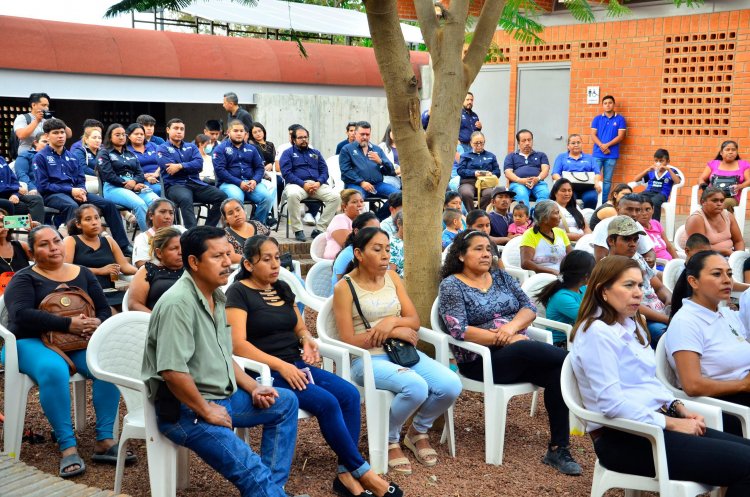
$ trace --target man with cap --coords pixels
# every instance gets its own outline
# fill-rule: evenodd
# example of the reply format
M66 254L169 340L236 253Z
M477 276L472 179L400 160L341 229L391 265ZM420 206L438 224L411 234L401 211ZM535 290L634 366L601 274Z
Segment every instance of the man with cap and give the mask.
M500 186L495 188L492 193L491 202L492 207L488 214L490 221L490 238L495 244L504 245L511 239L508 236L508 228L513 222L513 217L510 208L512 202L515 197L515 192L508 190L504 187Z
M609 255L618 255L632 258L637 261L644 275L643 284L643 298L639 311L646 320L651 339L651 344L654 349L659 339L666 331L669 320L667 306L671 304L671 293L657 276L657 271L649 266L643 257L637 250L639 237L647 235L640 224L628 216L618 215L608 224L607 233L607 242L609 249Z
M594 254L597 261L607 255L609 248L607 243L608 233L608 227L614 218L612 217L600 221L596 226L592 234L593 238L592 244L594 248ZM621 198L616 209L619 216L627 216L637 222L642 209L643 197L638 194L627 194ZM653 242L649 236L643 234L638 241L637 252L644 256L655 249Z

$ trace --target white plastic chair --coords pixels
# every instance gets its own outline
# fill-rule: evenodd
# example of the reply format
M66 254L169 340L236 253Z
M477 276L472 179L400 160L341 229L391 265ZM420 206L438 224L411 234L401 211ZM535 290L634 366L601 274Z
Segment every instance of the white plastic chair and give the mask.
M506 269L513 269L517 271L523 271L527 276L523 278L524 282L528 277L536 273L521 268L520 244L522 236L516 236L507 242L501 254L501 259Z
M344 188L344 184L341 178L339 163L339 155L335 155L325 160L328 168L329 178L328 182L332 188L337 194L341 192Z
M8 312L4 302L4 297L0 296L0 337L4 342L5 358L4 369L4 406L3 410L5 418L3 425L3 450L9 457L19 459L21 450L24 424L28 395L30 390L34 385L32 379L19 371L19 366L15 335L6 328L8 321ZM85 429L86 417L86 392L85 377L77 373L70 378L73 390L74 426L76 431L81 432Z
M722 411L739 419L742 427L742 433L745 438L749 438L748 428L750 427L750 408L742 405L706 396L692 397L686 394L680 387L676 373L672 368L668 361L665 340L660 340L655 351L656 367L656 376L677 398L686 399L716 407Z
M577 250L581 250L589 253L593 256L595 251L594 249L593 242L594 238L593 233L588 233L590 234L585 234L575 242L574 249Z
M312 295L321 299L326 299L333 294L332 277L333 260L321 260L313 265L308 272L305 281L305 289Z
M487 464L502 465L508 402L515 396L526 394L534 394L530 416L534 415L536 408L536 398L539 387L531 383L495 384L493 378L491 352L488 347L470 342L456 340L444 331L440 331L446 343L480 355L483 361L483 381L472 380L458 373L464 389L470 391L484 393L485 441L485 460ZM527 331L529 338L547 343L552 345L552 336L550 332L533 327L529 327ZM435 299L431 311L431 325L434 330L445 330L439 315L439 300ZM441 363L447 366L449 360L448 347L443 347L438 356Z
M319 313L325 301L326 300L309 293L293 273L282 267L279 270L279 279L285 282L290 286L298 301L302 302L307 307L309 307Z
M231 286L240 270L240 266L237 267L237 268L232 271L228 278L228 282L224 286L220 287L223 292L226 293L226 292L230 286Z
M129 310L128 300L129 298L129 288L128 288L123 296L122 304L121 309L122 307L122 312L128 312Z
M339 340L332 307L334 299L330 298L326 301L317 318L317 332L321 342L331 344L347 350L350 356L362 358L364 377L362 386L353 383L359 390L364 399L366 412L369 452L369 460L373 470L377 473L384 474L388 472L388 425L390 409L394 394L387 390L383 390L375 388L375 380L372 368L372 359L368 351ZM441 332L422 327L418 332L420 340L430 343L435 347L437 357L446 357L446 366L448 350L446 336ZM445 423L440 443L447 441L450 455L455 458L455 434L453 416L454 406L451 406L444 415Z
M584 208L580 210L582 214L586 225L589 225L590 219L593 214L595 210L590 208Z
M128 439L144 439L146 443L151 496L156 497L174 497L177 489L186 487L188 483L188 450L178 446L162 435L158 429L154 403L148 399L146 386L141 378L143 355L146 343L150 314L136 311L118 314L105 321L92 336L87 353L87 363L92 374L99 379L115 384L121 392L127 408L120 439L114 490L115 494L120 494L124 467L126 443Z
M323 256L326 245L326 233L321 233L315 237L311 243L310 250L310 255L313 261L317 263L322 260L325 260Z
M620 418L609 418L601 414L586 409L583 405L569 354L563 364L561 378L562 396L570 411L582 420L643 437L649 440L652 447L656 477L646 477L616 472L603 467L597 458L595 465L592 484L591 497L602 497L609 489L618 488L657 492L664 497L693 497L708 492L719 491L714 487L693 482L669 480L663 433L663 429L657 426ZM705 418L707 426L720 430L722 429L721 413L719 409L708 405L688 401L684 403L690 410L702 414ZM635 493L626 491L626 495L636 495Z
M546 315L546 310L536 299L536 294L553 281L556 280L556 276L546 273L538 273L530 277L521 285L522 289L537 306L537 316L544 318Z
M676 210L678 196L679 196L679 189L686 185L686 178L682 171L678 168L670 165L670 169L674 169L677 173L681 180L680 184L675 184L672 189L668 201L663 203L661 207L664 214L661 218L667 237L671 239L674 235ZM631 189L635 188L640 185L647 185L647 181L640 181L638 182L631 182L627 184L631 187Z
M677 253L679 258L682 259L686 259L685 249L685 245L686 237L684 241L683 239L685 232L685 225L680 225L682 226L678 227L674 235L673 244Z
M733 273L733 279L740 283L745 283L744 276L743 267L745 262L750 256L750 252L740 251L734 251L730 256L728 260L731 269Z
M673 291L677 281L685 267L685 259L673 259L668 261L663 270L662 281L664 285L668 288L671 293Z

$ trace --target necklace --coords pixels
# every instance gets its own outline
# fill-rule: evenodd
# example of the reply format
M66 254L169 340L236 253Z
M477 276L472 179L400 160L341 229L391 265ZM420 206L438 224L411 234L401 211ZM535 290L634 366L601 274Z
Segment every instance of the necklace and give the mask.
M10 259L6 259L5 257L0 256L0 259L8 265L8 267L12 269L12 262L14 258L14 255L11 255Z
M469 286L478 290L482 293L485 294L488 292L492 285L492 279L490 275L490 283L483 287L484 281L480 282L470 278L463 273L461 273L466 282L471 284ZM486 277L482 275L482 280L486 279ZM484 274L489 275L489 272Z

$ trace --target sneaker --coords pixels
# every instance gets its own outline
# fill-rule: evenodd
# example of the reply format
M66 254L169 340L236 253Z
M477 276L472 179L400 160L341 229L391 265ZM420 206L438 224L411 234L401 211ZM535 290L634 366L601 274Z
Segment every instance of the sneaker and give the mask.
M303 223L306 225L310 226L314 226L316 223L315 219L309 212L304 215L303 219Z
M313 229L315 230L312 230L310 237L313 239L317 237L318 235L322 234L322 231L317 229Z
M299 231L295 232L295 238L297 241L304 242L306 241L306 237L303 231Z
M543 460L543 463L552 467L566 475L577 476L582 473L582 469L579 464L575 461L570 453L569 447L563 447L561 446L554 450L549 448Z

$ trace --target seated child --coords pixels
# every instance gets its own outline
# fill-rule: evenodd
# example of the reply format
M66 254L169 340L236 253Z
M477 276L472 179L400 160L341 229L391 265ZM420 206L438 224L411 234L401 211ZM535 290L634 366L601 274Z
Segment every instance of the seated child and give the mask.
M508 237L511 238L521 235L532 225L529 215L529 209L524 203L518 203L513 209L513 218L514 222L508 227Z
M634 180L639 181L643 180L647 181L647 189L640 194L652 200L653 206L653 219L660 222L661 211L661 207L663 203L668 201L673 186L681 183L681 179L676 170L671 167L670 163L669 152L665 149L657 149L654 155L654 163L635 177Z
M450 190L446 192L444 199L444 211L448 208L458 210L462 213L462 230L466 228L466 223L465 219L466 211L460 196L457 191ZM443 224L443 228L445 228L445 224Z
M446 227L443 232L441 241L442 249L444 249L453 242L458 233L462 228L461 222L462 218L460 211L448 208L444 210L443 221Z

